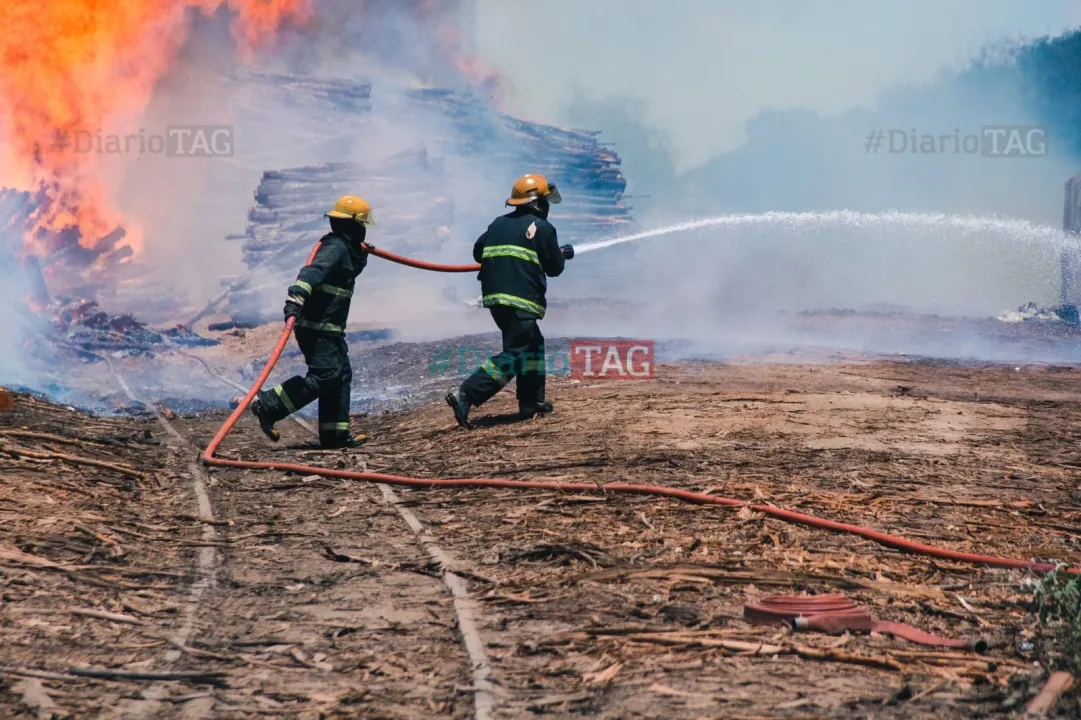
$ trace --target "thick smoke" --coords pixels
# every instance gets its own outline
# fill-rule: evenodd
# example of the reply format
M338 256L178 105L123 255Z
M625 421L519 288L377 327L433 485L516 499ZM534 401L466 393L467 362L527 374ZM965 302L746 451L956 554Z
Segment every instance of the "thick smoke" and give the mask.
M280 42L242 63L258 71L308 74L373 83L373 104L383 109L367 116L324 117L296 97L261 98L245 81L227 11L191 15L191 27L177 60L157 84L151 102L140 117L117 118L115 127L99 128L103 138L115 133L163 134L169 125L229 125L233 127L233 157L172 157L135 150L99 157L101 177L130 226L139 228L144 239L136 280L116 284L96 298L111 313L130 312L158 327L187 320L222 290L223 281L246 274L239 243L225 241L226 235L243 232L263 171L341 161L373 162L449 133L437 117L419 117L406 111L396 98L400 88L430 85L467 89L495 97L496 79L462 50L458 2L353 2L314 0L312 21L301 28L282 28ZM443 319L433 319L431 309L448 303L445 291L463 278L433 278L373 261L358 296L356 320L382 324L413 323L426 335L450 327ZM472 209L502 198L510 179L467 163L449 168L448 189L467 218ZM0 382L43 386L43 376L30 374L22 341L41 332L30 312L13 317L7 345L0 352ZM0 258L0 300L7 307L23 307L24 277L16 258ZM461 262L479 231L474 220L460 221L461 233L444 246L444 260ZM266 312L280 309L285 281L266 291ZM310 233L313 244L323 231L322 226ZM457 315L465 314L465 303L456 302ZM378 217L381 197L371 197ZM18 238L0 246L18 248ZM370 284L378 286L377 296L368 292ZM348 190L367 195L365 186ZM378 229L371 239L380 245ZM336 197L326 197L327 210ZM161 373L174 372L162 363ZM400 178L406 188L411 178Z
M462 87L485 80L493 90L499 79L490 71L471 76L464 72L480 65L466 54L465 26L468 22L472 3L453 0L314 0L315 14L311 22L293 31L277 54L276 61L294 71L350 77L369 77L374 70L388 73L407 83L418 81L442 87Z
M3 249L8 243L0 241L0 303L8 312L8 318L5 322L5 340L0 346L0 385L33 385L37 377L35 369L29 366L26 360L24 344L40 330L36 318L25 309L24 300L29 288L20 263L13 254L8 253Z
M157 288L175 308L155 315L158 320L186 319L221 291L222 281L246 274L238 243L226 243L225 236L243 231L263 171L348 161L377 166L383 159L424 143L435 156L437 139L451 134L450 120L409 111L400 90L422 84L485 93L494 88L490 75L479 72L460 47L458 3L314 1L312 21L302 27L283 30L275 50L256 59L257 70L372 83L373 113L355 116L321 117L317 108L304 107L304 97L277 99L256 96L242 81L232 82L234 54L226 14L197 20L179 61L159 86L142 124L156 130L174 124L220 124L234 127L234 156L230 158L118 158L118 176L124 178L120 197L125 215L147 229L144 280ZM457 209L454 237L444 247L448 260L462 262L480 228L468 221L470 210L502 196L510 179L492 175L491 168L468 164L448 165L448 188ZM357 320L389 323L419 316L422 303L440 303L445 285L454 286L457 279L422 277L376 261L366 277L390 274L395 301L379 303L392 317L375 317L371 306L358 302ZM111 306L153 314L144 301L145 286L138 286L114 300ZM369 197L378 215L383 198L371 195L364 183L349 191ZM267 312L281 303L282 288L266 291ZM402 177L397 184L406 189L414 178ZM314 230L310 239L314 244L322 230ZM370 239L380 244L378 228ZM336 198L326 197L327 210Z
M643 118L642 107L618 98L575 102L566 113L588 115L600 129L619 128L630 141L619 145L627 166L661 167L653 177L631 177L637 191L651 197L636 204L636 217L649 227L722 213L857 211L872 213L892 210L1016 218L1061 228L1064 183L1081 169L1081 136L1078 132L1080 33L1023 45L991 46L966 68L945 72L926 86L899 87L882 94L873 106L826 117L809 109L763 110L746 125L746 143L672 179L656 153L665 143ZM790 338L789 321L776 313L834 309L906 310L954 315L992 316L1030 301L1052 306L1059 301L1059 243L1014 230L964 234L951 229L871 222L859 227L792 227L704 230L645 240L633 249L642 272L628 271L626 298L644 301L638 332L681 333L697 338ZM983 126L1037 126L1046 130L1046 156L993 157ZM885 138L876 153L867 149L868 137L881 130ZM637 290L649 282L646 298ZM622 247L598 252L620 254Z
M649 102L641 97L598 98L577 89L561 113L569 125L580 128L603 129L605 139L614 144L622 159L622 168L628 182L627 191L628 197L647 210L651 205L651 194L668 187L676 179L675 154L671 138L648 121Z
M859 210L997 214L1055 226L1061 221L1062 183L1078 171L1081 33L1057 40L996 49L964 69L947 72L926 86L896 88L880 96L874 106L827 117L808 109L764 110L747 124L745 145L678 175L671 141L647 121L651 98L575 96L562 114L569 125L602 130L623 156L636 217L645 226L728 212ZM372 82L375 113L349 121L331 138L311 132L312 110L284 102L254 105L230 79L236 56L226 13L197 18L179 60L159 85L140 123L148 133L188 123L234 125L233 158L109 157L103 168L126 216L141 227L145 241L143 278L102 303L111 311L131 310L154 322L183 320L221 290L222 277L245 274L239 247L223 237L243 230L262 171L345 160L372 162L451 133L437 114L420 117L401 101L400 88L427 85L471 90L497 104L509 84L469 56L465 34L472 2L314 0L311 23L284 32L274 50L255 59L258 68ZM791 339L791 311L831 308L908 308L924 312L989 315L1030 300L1056 302L1058 258L1055 246L1016 232L991 232L981 236L923 227L871 225L855 228L824 226L815 231L787 227L696 231L582 255L553 286L552 298L601 297L640 303L642 311L621 321L592 316L561 323L558 311L548 321L552 332L646 334L722 341L718 349ZM474 275L432 276L374 260L361 283L354 320L406 327L414 338L490 329L483 312L470 315L459 300L477 294ZM447 190L456 204L453 235L434 258L466 263L474 237L499 212L509 184L523 169L459 160L447 163ZM1049 155L1035 158L994 158L954 150L950 137L978 135L984 125L1043 123L1050 127ZM15 342L0 352L0 380L26 377ZM0 258L0 294L23 293L15 263ZM911 152L911 132L946 143L938 153ZM879 129L887 134L877 154L865 151L866 136ZM268 311L277 310L283 288L270 288L264 300ZM890 146L904 139L906 152L889 152ZM27 337L35 329L16 318Z

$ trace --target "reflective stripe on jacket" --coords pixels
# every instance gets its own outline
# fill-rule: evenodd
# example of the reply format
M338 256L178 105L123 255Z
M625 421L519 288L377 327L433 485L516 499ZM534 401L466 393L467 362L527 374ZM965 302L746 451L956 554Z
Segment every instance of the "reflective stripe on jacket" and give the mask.
M482 286L482 303L485 307L506 306L527 312L542 319L546 311L546 277L556 277L564 271L565 259L558 245L556 228L529 208L518 208L509 214L496 218L476 242L474 248L474 260L482 265L478 277Z
M367 254L360 249L360 244L338 234L330 233L321 238L321 243L311 263L301 269L296 280L289 288L288 294L302 300L302 309L296 323L296 327L321 332L344 334L347 323L356 278L366 266Z

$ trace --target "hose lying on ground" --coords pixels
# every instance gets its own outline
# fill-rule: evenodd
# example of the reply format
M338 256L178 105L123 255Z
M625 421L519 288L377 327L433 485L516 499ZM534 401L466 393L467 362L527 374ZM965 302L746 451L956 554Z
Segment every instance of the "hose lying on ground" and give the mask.
M754 625L784 624L798 631L814 631L834 634L848 631L867 633L873 632L893 635L919 644L975 651L981 653L987 650L987 642L981 639L954 639L939 637L903 623L874 620L868 612L846 596L836 595L798 596L771 595L744 605L744 618Z
M643 495L671 498L691 503L731 507L746 507L770 517L788 522L862 537L884 546L904 552L962 563L1049 573L1057 568L1054 564L955 551L909 540L864 527L842 523L764 504L751 504L740 500L720 497L704 493L661 486L620 483L600 484L518 480L487 478L433 479L341 470L287 463L231 460L214 457L216 451L251 403L273 370L290 338L295 321L290 317L259 377L204 451L202 461L209 466L293 472L326 477L420 488L458 488L481 487L543 490L576 493L587 493L600 489L607 493ZM479 267L470 265L442 265L414 260L369 247L370 252L386 259L413 267L444 272L467 272ZM314 258L318 245L310 253L308 263Z

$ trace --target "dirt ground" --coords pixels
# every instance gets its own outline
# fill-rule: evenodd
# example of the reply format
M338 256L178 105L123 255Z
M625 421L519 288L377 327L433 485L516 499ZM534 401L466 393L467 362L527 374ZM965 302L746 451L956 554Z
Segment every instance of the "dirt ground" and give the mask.
M1041 687L1058 651L1029 611L1035 575L909 556L856 537L784 523L745 509L721 509L647 497L504 490L410 490L276 472L205 469L194 462L225 416L170 416L171 433L156 417L101 420L19 394L13 411L0 415L0 717L371 718L474 717L478 698L493 700L492 717L709 718L958 718L1015 716ZM530 422L510 422L512 388L475 413L482 425L469 433L457 428L440 402L353 420L372 440L359 451L321 453L301 426L283 425L283 443L271 445L246 417L219 454L420 476L653 483L790 508L948 548L1027 559L1081 563L1081 368L831 357L814 362L787 356L726 364L685 363L660 367L654 380L581 383L560 377L549 383L556 414ZM948 637L986 639L987 653L937 650L880 634L824 635L751 625L743 619L743 604L763 594L846 593L882 620L899 621ZM463 642L463 607L474 616L493 687L477 687L476 651ZM471 597L455 601L443 572L464 579ZM1063 718L1081 715L1078 696L1066 695L1057 707ZM199 506L195 487L206 486L208 505Z

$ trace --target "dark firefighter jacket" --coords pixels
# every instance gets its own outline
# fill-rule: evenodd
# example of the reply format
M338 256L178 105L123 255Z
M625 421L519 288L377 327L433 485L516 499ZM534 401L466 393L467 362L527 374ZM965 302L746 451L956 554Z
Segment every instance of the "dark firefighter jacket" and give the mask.
M556 277L564 271L565 259L558 245L556 229L551 223L524 208L519 208L509 214L496 218L475 243L473 254L481 269L478 277L482 285L482 302L484 307L506 306L525 311L541 319L546 313L546 277Z
M330 233L322 237L320 246L312 262L301 269L295 282L289 287L288 294L304 299L301 312L296 322L296 327L325 332L344 334L356 278L366 266L367 256L358 243L349 240L343 236Z

